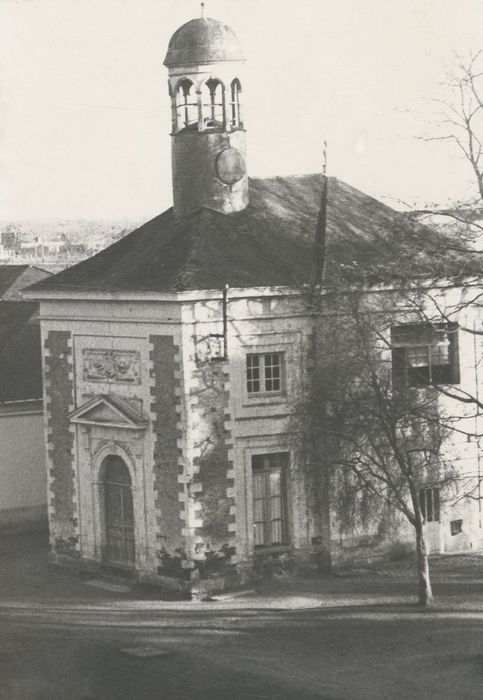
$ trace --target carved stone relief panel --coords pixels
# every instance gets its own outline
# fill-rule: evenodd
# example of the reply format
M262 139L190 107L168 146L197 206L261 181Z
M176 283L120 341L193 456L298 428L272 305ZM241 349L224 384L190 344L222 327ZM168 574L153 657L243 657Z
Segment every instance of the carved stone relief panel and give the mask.
M85 349L82 351L83 359L83 377L85 382L104 382L130 384L140 384L140 353L137 351L128 351L104 349Z

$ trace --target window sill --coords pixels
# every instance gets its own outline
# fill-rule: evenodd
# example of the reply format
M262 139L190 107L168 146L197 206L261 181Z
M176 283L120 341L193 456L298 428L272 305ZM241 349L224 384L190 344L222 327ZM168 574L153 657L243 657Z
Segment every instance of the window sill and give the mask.
M393 382L394 389L399 391L404 390L426 390L430 388L446 387L450 387L454 386L458 387L461 383L460 381L456 382L451 382L441 382L437 383L429 382L426 384L396 384Z
M281 545L259 545L254 547L254 556L262 556L268 554L281 554L286 553L292 550L292 546L289 544L283 544Z
M271 404L278 404L283 403L287 401L287 396L285 392L269 393L259 392L261 393L246 394L244 401L244 405Z
M204 127L200 129L197 133L201 135L205 134L216 133L226 133L227 130L225 126L204 126Z

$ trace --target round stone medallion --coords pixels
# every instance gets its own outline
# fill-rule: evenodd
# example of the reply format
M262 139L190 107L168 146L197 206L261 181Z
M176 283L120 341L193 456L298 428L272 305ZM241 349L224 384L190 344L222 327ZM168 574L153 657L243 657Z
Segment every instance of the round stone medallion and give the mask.
M225 184L232 185L239 181L244 176L246 171L245 158L242 152L235 148L230 147L223 150L217 155L215 165L216 173L219 179Z

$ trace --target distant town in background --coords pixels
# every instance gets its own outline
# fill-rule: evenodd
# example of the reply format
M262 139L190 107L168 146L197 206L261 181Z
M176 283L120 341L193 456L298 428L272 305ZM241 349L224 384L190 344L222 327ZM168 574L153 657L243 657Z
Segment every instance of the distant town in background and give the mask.
M90 257L118 240L141 224L143 219L128 219L118 220L76 219L50 221L0 221L0 264L26 264L41 267L51 272L57 272Z

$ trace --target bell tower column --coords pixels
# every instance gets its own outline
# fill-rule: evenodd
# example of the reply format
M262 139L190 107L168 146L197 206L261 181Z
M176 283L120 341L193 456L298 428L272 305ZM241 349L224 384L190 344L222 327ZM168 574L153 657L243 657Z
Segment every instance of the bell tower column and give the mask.
M245 131L241 116L242 74L244 59L238 40L231 29L217 20L201 17L187 23L178 29L171 39L165 61L169 71L169 91L172 107L172 168L174 212L181 217L204 206L226 214L242 210L248 205L248 178L246 168L246 146Z

